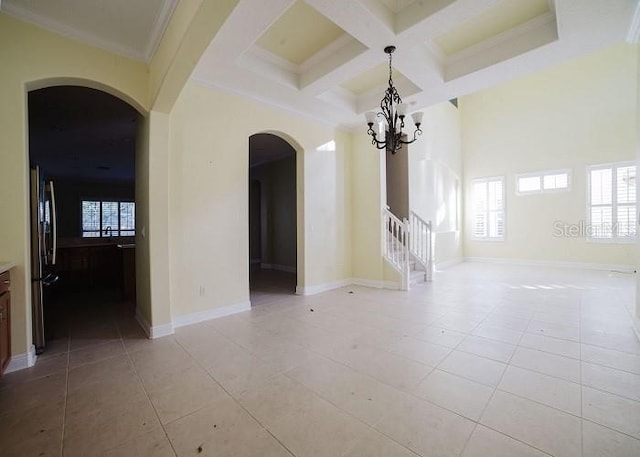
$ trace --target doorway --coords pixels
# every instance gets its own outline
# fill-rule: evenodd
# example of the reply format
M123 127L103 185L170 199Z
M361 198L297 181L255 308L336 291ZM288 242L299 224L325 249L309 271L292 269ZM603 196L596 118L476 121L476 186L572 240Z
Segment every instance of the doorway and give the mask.
M121 99L99 90L78 86L56 86L29 91L28 97L29 160L31 169L31 225L33 333L37 353L54 354L115 338L130 330L135 310L135 157L138 111Z
M297 282L297 222L296 151L289 143L277 135L266 133L251 135L249 139L249 281L252 306L267 303L279 295L295 293Z

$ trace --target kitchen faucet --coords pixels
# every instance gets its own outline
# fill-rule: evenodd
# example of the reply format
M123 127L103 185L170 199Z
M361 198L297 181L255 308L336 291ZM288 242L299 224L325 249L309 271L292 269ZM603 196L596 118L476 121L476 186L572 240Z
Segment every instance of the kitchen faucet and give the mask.
M113 231L111 226L107 226L104 231L104 234L106 237L108 233L110 238L111 237L113 236Z

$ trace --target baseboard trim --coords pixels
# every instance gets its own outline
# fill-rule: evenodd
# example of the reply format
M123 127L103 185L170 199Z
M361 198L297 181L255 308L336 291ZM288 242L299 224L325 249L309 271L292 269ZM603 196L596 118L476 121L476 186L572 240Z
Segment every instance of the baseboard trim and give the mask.
M135 318L136 320L145 332L150 339L154 339L170 335L174 333L174 325L170 323L157 326L152 326L148 321L145 316L141 313L139 308L136 308Z
M173 327L177 328L194 324L222 317L250 310L251 306L250 300L232 305L207 310L174 317L173 320Z
M533 266L559 268L567 268L608 271L618 271L624 273L634 273L636 269L633 265L607 264L580 262L552 261L520 259L481 257L465 257L464 262L475 262L524 266Z
M29 368L35 365L37 358L35 351L35 346L32 344L27 353L20 354L12 356L10 360L4 373L6 374L24 369Z
M296 286L296 294L306 296L318 294L327 291L350 285L352 281L348 279L345 279L337 281L329 282L311 286Z
M435 265L435 269L438 270L442 270L453 266L461 263L465 260L461 257L457 257L459 258L456 258L441 262L436 262Z
M401 290L401 287L399 283L393 281L373 280L362 278L349 278L347 279L325 283L317 285L305 287L296 286L296 294L306 296L313 295L347 286L354 285L380 289Z
M297 269L296 267L284 265L276 264L260 263L260 268L262 269L273 270L291 273L297 273Z
M373 288L382 289L397 290L401 290L401 285L393 281L373 280L362 278L351 278L351 284L356 285Z

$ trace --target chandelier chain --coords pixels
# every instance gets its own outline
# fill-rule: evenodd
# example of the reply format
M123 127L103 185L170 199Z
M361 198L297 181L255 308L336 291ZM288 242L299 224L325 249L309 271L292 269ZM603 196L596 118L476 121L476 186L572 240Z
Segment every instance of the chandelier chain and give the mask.
M389 80L388 82L391 87L393 86L392 73L392 53L389 53Z

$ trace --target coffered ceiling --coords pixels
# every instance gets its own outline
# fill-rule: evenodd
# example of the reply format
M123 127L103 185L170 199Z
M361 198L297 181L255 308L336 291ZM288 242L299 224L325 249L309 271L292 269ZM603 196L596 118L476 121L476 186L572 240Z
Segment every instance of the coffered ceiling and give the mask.
M628 39L632 41L640 20L636 0L270 0L240 0L234 11L202 57L192 77L202 84L237 93L333 124L354 127L364 123L362 113L378 106L388 80L388 62L383 50L386 45L395 45L397 49L393 56L394 82L404 100L415 110L515 78Z
M388 79L388 62L383 50L388 44L398 48L393 57L394 81L403 99L415 110L512 79L625 40L636 43L640 29L640 9L637 0L239 0L237 5L200 60L191 78L200 83L253 98L332 125L357 126L362 124L362 113L378 106ZM143 61L150 59L178 0L0 0L0 10L79 40Z

